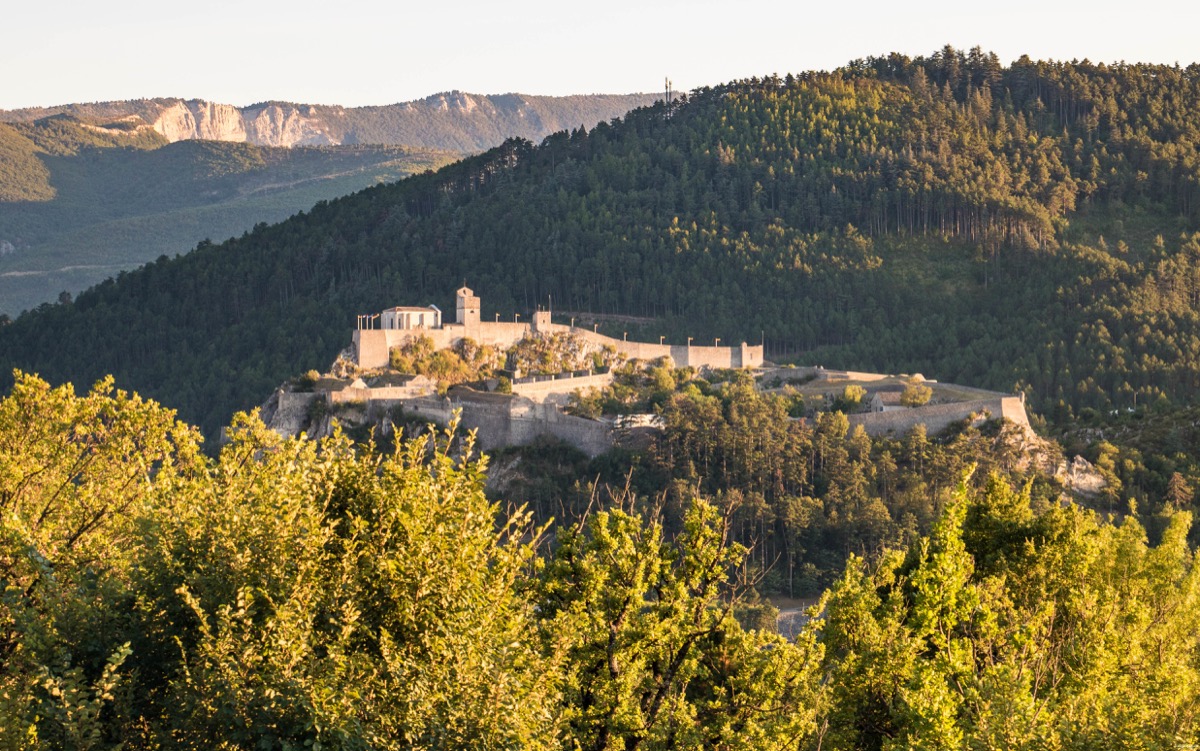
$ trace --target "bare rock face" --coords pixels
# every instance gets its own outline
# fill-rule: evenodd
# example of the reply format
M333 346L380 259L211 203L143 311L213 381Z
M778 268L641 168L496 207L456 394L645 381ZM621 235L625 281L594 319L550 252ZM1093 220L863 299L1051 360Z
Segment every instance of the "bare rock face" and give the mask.
M248 139L242 116L239 110L231 105L202 102L192 103L192 110L196 117L198 138L208 140L243 142Z
M196 126L195 118L185 103L179 102L164 109L152 124L155 130L171 142L188 139L195 138Z
M341 138L331 131L326 121L316 109L310 106L270 103L241 110L230 105L191 100L178 102L164 107L153 124L154 129L172 142L194 139L241 142L249 142L257 145L285 147L341 144Z
M296 146L337 145L341 143L341 139L331 132L314 107L274 104L243 110L247 140L258 145L288 147Z
M1093 465L1081 456L1077 456L1069 463L1064 460L1058 467L1055 476L1064 486L1076 492L1086 496L1093 497L1100 494L1107 484L1103 476L1095 469Z
M230 105L211 103L199 99L185 102L181 101L163 108L153 125L156 131L172 142L195 139L242 142L247 140L245 125L240 110Z

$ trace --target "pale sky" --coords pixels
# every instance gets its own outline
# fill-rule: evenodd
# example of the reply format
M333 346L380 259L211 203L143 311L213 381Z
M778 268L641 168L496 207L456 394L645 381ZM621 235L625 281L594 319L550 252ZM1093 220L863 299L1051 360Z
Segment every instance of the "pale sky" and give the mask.
M914 56L931 53L948 43L964 50L976 45L997 53L1005 65L1018 57L1188 64L1200 60L1200 2L1019 0L985 4L969 0L825 2L678 0L531 0L515 3L475 0L340 0L196 0L180 3L142 0L14 2L0 11L0 109L151 97L180 97L243 105L269 99L352 106L406 101L453 89L482 94L517 92L530 94L623 93L658 91L667 75L681 91L743 77L837 67L852 59L897 51Z

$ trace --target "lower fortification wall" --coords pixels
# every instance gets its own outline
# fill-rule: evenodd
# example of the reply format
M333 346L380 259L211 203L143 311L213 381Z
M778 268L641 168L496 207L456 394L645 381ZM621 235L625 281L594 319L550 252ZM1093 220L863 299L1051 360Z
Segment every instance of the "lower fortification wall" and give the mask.
M278 390L275 395L276 402L274 412L266 419L268 426L285 436L298 435L302 430L308 419L309 407L314 400L320 398L322 394L314 392L291 392Z
M838 370L829 370L822 368L816 368L814 372L818 380L868 382L883 380L890 378L891 376L885 374Z
M330 404L336 404L377 401L396 401L424 396L431 392L432 386L427 383L416 387L401 386L366 388L356 388L350 387L337 391L325 393Z
M577 417L563 413L553 404L526 404L515 403L508 422L509 433L506 445L527 445L542 436L550 435L575 446L590 456L596 456L610 449L613 445L614 438L611 426L601 422Z
M580 376L571 376L547 377L528 382L513 382L512 387L512 393L540 402L551 396L569 394L579 389L604 388L613 382L611 371Z
M543 436L552 436L575 446L590 456L597 456L613 447L615 435L612 426L605 423L564 414L553 403L539 404L522 397L506 399L491 399L484 403L467 399L426 397L401 402L406 413L441 424L449 423L455 409L460 410L460 425L462 429L477 431L477 446L483 450L491 450L508 446L528 445Z
M983 421L1002 418L1007 419L1031 432L1024 404L1020 397L1011 396L946 404L928 405L921 407L878 413L864 413L848 415L851 426L862 425L865 431L871 436L892 435L903 435L919 424L923 424L929 434L937 433L957 422L968 419Z
M299 436L308 421L309 408L313 401L323 399L339 405L358 405L350 410L354 420L369 418L375 408L400 406L408 415L439 424L448 424L456 410L460 410L461 429L477 431L477 446L483 450L530 444L541 436L552 436L577 447L591 457L611 449L617 436L612 424L566 415L552 402L539 403L525 397L469 392L465 397L409 396L402 398L386 398L377 393L394 389L347 389L341 392L276 392L273 412L268 421L269 427L285 436ZM349 392L376 392L369 398L356 398ZM592 380L608 374L598 374L592 377L572 380Z

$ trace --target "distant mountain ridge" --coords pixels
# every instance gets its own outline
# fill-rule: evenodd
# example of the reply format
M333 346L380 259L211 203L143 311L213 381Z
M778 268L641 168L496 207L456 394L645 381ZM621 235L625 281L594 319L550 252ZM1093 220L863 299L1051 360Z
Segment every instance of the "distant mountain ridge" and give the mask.
M88 286L159 256L185 252L204 239L237 236L260 222L279 221L316 203L446 164L462 156L459 152L388 145L280 148L207 140L189 140L171 143L134 114L114 120L81 120L64 112L31 122L0 123L0 314L13 314Z
M467 153L482 151L515 136L537 142L554 132L606 123L655 98L652 94L539 97L516 94L481 96L452 92L409 103L357 108L266 102L241 108L198 100L152 99L0 111L0 314L12 314L85 287L158 256L184 253L202 239L234 237L259 223L279 221L316 203L445 164Z
M451 90L414 101L381 106L349 107L270 101L239 107L197 99L162 98L95 103L79 103L48 107L0 111L0 122L29 122L55 115L67 115L83 120L96 121L107 129L118 123L122 130L140 129L153 130L171 142L196 139L239 142L276 147L381 144L471 152L488 149L513 136L538 141L553 132L591 126L662 98L661 94L541 96L519 94L479 95Z

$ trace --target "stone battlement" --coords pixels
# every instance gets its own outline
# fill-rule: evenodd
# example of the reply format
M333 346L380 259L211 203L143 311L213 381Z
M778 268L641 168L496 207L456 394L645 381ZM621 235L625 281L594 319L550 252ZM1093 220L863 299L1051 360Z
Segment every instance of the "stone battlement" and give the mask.
M701 346L646 343L618 339L573 326L551 323L549 312L537 312L531 322L481 321L479 315L479 300L469 288L464 287L457 291L458 322L433 325L408 325L412 318L359 316L359 325L353 334L353 350L356 363L362 369L382 368L388 364L391 350L418 336L429 337L437 349L449 348L466 338L480 344L507 348L524 338L536 334L570 333L597 347L610 346L629 359L652 360L668 356L680 367L715 368L754 368L763 365L763 346L744 343L736 346ZM371 327L377 319L381 321L379 329Z

